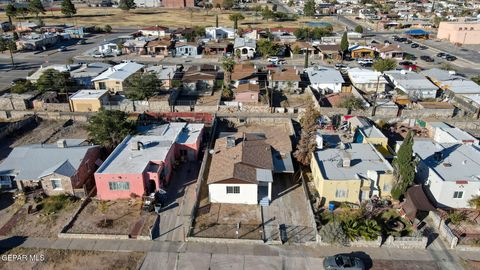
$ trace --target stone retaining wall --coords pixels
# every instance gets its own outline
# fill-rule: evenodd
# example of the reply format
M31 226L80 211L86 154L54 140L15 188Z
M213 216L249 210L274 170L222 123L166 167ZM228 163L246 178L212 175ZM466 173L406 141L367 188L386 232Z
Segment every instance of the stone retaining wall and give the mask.
M263 240L243 239L239 240L239 239L219 238L215 238L195 237L187 237L186 241L196 242L213 243L235 244L241 243L254 244L264 244Z
M427 245L428 241L428 237L397 237L389 236L386 240L383 246L394 248L413 249L425 249Z

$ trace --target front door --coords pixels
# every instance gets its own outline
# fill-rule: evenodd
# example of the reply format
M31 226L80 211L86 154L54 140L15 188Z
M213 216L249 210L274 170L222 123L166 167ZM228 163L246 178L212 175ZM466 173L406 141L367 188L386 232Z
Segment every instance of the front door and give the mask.
M268 185L263 185L259 184L258 187L258 199L259 201L265 198L268 198Z

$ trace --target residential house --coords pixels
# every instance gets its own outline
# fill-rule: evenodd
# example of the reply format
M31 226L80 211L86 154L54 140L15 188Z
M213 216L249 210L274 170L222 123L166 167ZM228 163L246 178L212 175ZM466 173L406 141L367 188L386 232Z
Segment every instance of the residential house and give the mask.
M45 66L41 65L35 72L30 75L26 77L26 79L33 83L36 83L41 76L42 76L44 72L50 69L51 69L55 70L59 72L70 72L75 70L79 68L81 65L77 64L68 65L58 64L52 64L54 65Z
M435 98L437 94L438 87L436 86L425 77L417 73L412 71L402 70L393 70L391 71L386 71L385 74L387 79L391 85L407 94L410 98L417 99L424 99Z
M345 82L340 72L334 68L319 66L315 66L304 69L308 76L310 83L310 87L315 90L323 94L330 93L336 93L341 92L342 88L342 84Z
M479 139L476 138L463 130L456 127L450 126L449 124L442 122L427 122L426 128L430 131L431 136L436 143L444 144L445 143L465 144L472 145L479 145Z
M84 38L85 34L84 29L82 26L76 26L74 27L65 28L64 30L64 33L69 34L70 37L73 38Z
M153 193L165 188L171 180L173 169L177 160L182 160L193 161L197 160L203 133L204 124L192 124L180 123L170 123L154 127L148 127L138 135L129 135L119 144L95 173L95 179L97 190L97 198L101 200L105 200L128 199L132 196L141 196Z
M388 59L403 60L405 53L400 47L400 45L389 44L387 43L386 45L378 49L379 54L380 52L380 57L383 59Z
M368 46L354 45L350 47L349 47L348 51L349 50L351 58L356 59L373 59L375 56L376 52L375 48Z
M146 45L147 54L157 56L168 56L169 54L169 50L171 46L171 41L167 39L163 39L159 40L149 41Z
M340 92L336 93L332 93L324 95L319 101L321 107L327 107L340 108L345 107L344 102L347 98L351 98L355 96L352 93L348 92Z
M204 55L224 55L227 53L232 51L232 44L229 42L216 42L212 41L204 44Z
M260 88L259 84L258 84L244 83L246 84L241 84L236 88L235 93L235 101L241 103L258 103L259 101L260 92Z
M341 50L340 45L336 44L320 44L315 47L320 51L320 55L322 60L326 60L329 59L338 61L342 59Z
M303 54L304 55L307 51L310 55L314 56L319 54L320 53L318 49L310 43L309 42L301 41L297 41L290 44L291 53L294 54L296 50L297 51L301 54Z
M388 83L384 77L381 72L379 72L367 69L359 68L350 68L347 72L349 78L352 84L356 89L361 91L365 93L382 93L386 91L386 86Z
M22 22L20 21L15 23L15 30L19 32L31 32L40 27L37 23L26 21Z
M141 29L140 30L140 34L141 32L142 36L151 37L158 37L162 38L166 36L167 36L169 28L168 27L158 26L151 26L149 27L145 27Z
M183 86L183 90L187 91L191 94L197 95L202 94L210 95L212 91L216 85L216 82L219 78L219 72L217 66L213 65L202 65L198 66L191 66L184 74L182 80Z
M338 148L332 148L320 149L313 153L312 160L310 165L314 184L320 196L326 204L330 202L344 202L359 203L367 200L375 196L382 198L389 197L394 183L393 168L377 150L371 145L367 143L353 143L351 144L342 145Z
M23 35L20 39L16 41L16 45L18 50L46 50L46 48L55 44L61 40L61 36L53 33L46 33L42 34L32 33L31 34L24 36Z
M480 185L480 150L477 145L443 143L445 144L438 143L428 140L414 140L413 150L418 160L416 178L417 182L424 185L427 195L430 199L437 207L448 208L466 208L470 207L468 201L474 196L479 195Z
M109 95L107 90L83 89L85 90L80 90L70 96L69 99L70 107L72 112L96 112L100 110L103 106L108 103L108 99Z
M144 55L148 52L146 48L147 42L146 40L136 39L131 39L133 40L128 40L124 42L122 50L123 55L124 54Z
M260 133L230 133L226 134L220 134L220 138L217 139L214 147L207 180L210 202L215 203L252 204L260 204L267 207L272 199L272 187L276 173L293 173L293 167L290 153L291 149L291 143L289 138L286 134L284 137L280 134L276 137L268 137L264 134ZM285 145L284 149L281 144Z
M83 64L78 68L74 69L70 71L70 77L75 81L77 85L87 88L94 88L94 84L91 80L96 77L112 66L106 63L98 62L94 63L87 63Z
M0 22L0 30L4 32L8 32L8 31L12 30L12 24L10 22L4 21L5 22Z
M269 71L270 75L269 76L269 80L271 83L271 87L276 90L289 92L299 90L300 86L301 79L299 70L295 67L291 68L280 68L274 69Z
M221 27L206 27L205 30L205 37L209 39L215 40L228 39L234 39L235 37L235 29L231 28Z
M256 40L252 39L237 37L234 42L234 49L235 55L240 56L240 58L245 59L251 59L255 57L256 49Z
M137 73L142 71L144 65L133 62L124 62L109 68L98 76L93 79L92 80L97 90L108 90L115 93L123 91L124 87L124 83L128 78Z
M199 51L200 49L198 45L194 42L177 42L175 45L175 56L195 56L199 55Z
M459 75L454 71L449 71L436 68L432 68L421 72L421 74L425 76L431 80L434 84L444 91L444 95L451 97L457 95L469 96L470 95L480 95L480 86L471 80Z
M238 87L238 85L246 83L255 84L261 84L263 80L262 81L263 76L259 71L253 64L247 63L245 64L236 64L233 69L231 76L232 84L234 87Z
M160 81L162 82L162 86L168 89L172 87L172 80L176 78L177 68L176 66L157 65L159 66L153 66L146 68L145 72L150 72L155 74Z
M368 143L374 146L386 159L393 158L393 150L389 147L388 143L388 139L375 125L368 118L356 116L348 119L347 121L349 124L351 132L354 134L353 142L358 143Z
M86 145L82 139L63 139L54 144L34 144L15 147L9 155L0 165L0 186L8 188L16 187L22 191L26 191L34 189L41 189L49 196L53 195L66 194L73 195L84 198L93 187L93 174L99 162L100 152L100 147L93 145Z

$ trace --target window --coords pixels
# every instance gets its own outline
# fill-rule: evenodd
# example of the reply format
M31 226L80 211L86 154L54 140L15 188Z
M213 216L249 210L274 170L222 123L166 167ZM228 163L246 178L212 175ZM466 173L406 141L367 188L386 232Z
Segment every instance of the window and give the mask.
M129 182L109 182L109 186L110 190L130 190L129 186Z
M346 198L348 195L348 189L337 189L335 195L336 198Z
M453 195L453 198L458 199L464 198L463 197L463 191L455 191Z
M62 187L61 180L57 179L53 179L51 180L52 188L52 189L56 190L60 190L64 189Z
M240 192L240 186L227 186L226 189L227 194L239 194Z
M187 156L187 150L181 149L180 151L180 155L183 156Z
M107 89L106 88L106 86L105 82L99 82L99 88L103 90Z

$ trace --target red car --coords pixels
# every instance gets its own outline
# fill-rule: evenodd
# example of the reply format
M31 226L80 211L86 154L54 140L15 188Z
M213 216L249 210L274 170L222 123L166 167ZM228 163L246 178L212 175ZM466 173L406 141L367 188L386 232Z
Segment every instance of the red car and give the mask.
M415 71L420 70L420 67L413 63L409 61L402 61L404 62L399 62L399 66L404 69L409 70Z

